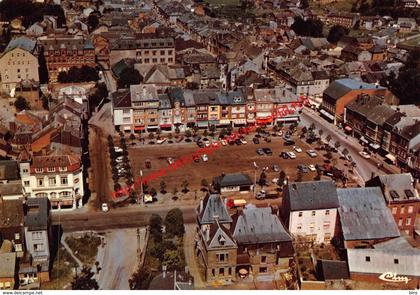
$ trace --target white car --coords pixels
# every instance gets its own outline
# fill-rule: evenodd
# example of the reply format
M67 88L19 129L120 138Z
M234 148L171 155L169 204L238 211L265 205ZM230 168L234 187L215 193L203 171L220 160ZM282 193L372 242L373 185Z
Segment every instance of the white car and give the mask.
M119 147L115 146L114 149L114 151L118 153L122 153L123 151L123 149Z
M208 157L207 154L203 154L201 157L203 162L207 162L208 161Z
M163 144L166 140L166 138L161 138L157 140L157 144Z
M108 212L109 210L108 204L106 203L102 203L101 208L102 212Z
M313 158L317 156L316 152L313 150L308 150L307 153L309 156Z
M316 171L316 169L314 165L312 164L310 165L308 165L308 169L311 171Z
M300 147L296 146L294 146L294 150L299 153L303 152L302 151L302 149Z
M272 183L277 184L279 180L279 178L273 178L272 181Z
M371 156L366 152L362 151L358 153L361 154L359 155L366 159L369 159Z
M168 159L167 157L167 161L169 165L175 164L173 163L175 162L173 158L169 157Z
M123 158L121 157L119 157L114 160L118 163L123 163Z
M287 153L291 159L296 159L296 154L293 152L287 152Z
M224 139L222 139L221 142L222 145L225 146L227 145L227 141Z
M242 144L247 144L247 141L245 139L241 138L240 141Z
M208 147L212 144L211 143L210 141L204 141L205 146Z

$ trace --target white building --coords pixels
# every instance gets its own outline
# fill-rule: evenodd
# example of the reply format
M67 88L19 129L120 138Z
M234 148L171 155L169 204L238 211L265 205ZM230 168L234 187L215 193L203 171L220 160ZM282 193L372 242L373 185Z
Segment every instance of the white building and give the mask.
M284 192L283 206L283 210L282 214L291 234L296 237L300 236L319 243L329 242L333 238L335 234L337 218L337 209L339 205L336 188L334 182L330 181L315 181L309 182L292 183L287 186Z
M27 197L48 197L50 201L53 210L70 209L75 209L82 206L82 196L84 195L83 178L83 167L79 156L74 154L64 155L54 155L28 157L20 160L20 173L25 193Z

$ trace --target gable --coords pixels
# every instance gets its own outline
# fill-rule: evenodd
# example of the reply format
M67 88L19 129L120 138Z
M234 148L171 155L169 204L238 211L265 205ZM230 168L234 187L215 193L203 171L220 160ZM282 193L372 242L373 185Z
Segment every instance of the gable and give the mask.
M212 238L208 243L208 247L209 249L211 248L230 247L235 247L236 245L235 243L224 230L220 227L219 227L216 232Z

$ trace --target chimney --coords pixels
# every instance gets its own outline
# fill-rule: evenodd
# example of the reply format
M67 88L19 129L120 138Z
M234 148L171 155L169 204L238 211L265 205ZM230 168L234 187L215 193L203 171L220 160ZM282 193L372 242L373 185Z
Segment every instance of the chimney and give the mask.
M166 273L167 267L168 266L164 265L162 267L163 275L162 273L164 279L165 277L166 279Z

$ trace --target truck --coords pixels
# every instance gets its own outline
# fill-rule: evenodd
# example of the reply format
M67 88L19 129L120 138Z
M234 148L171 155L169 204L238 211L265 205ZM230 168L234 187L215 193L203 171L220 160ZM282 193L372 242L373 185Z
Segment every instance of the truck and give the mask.
M247 201L244 199L229 199L227 202L227 206L230 208L243 207L247 204Z

